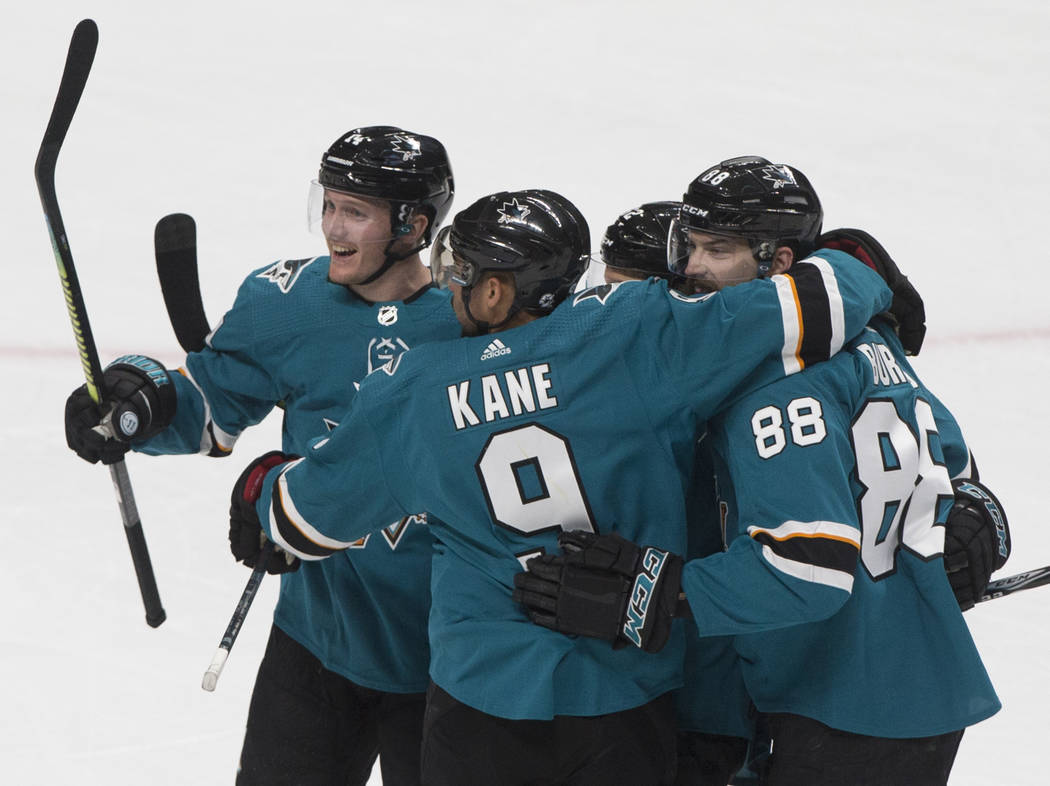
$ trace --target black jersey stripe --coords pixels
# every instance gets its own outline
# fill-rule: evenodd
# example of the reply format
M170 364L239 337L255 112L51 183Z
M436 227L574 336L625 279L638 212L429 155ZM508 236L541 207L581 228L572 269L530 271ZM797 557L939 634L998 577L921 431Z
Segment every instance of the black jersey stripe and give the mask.
M850 574L854 571L859 550L855 542L841 538L802 534L794 534L777 539L767 530L757 530L751 535L756 541L772 550L774 554L793 562L806 564Z
M278 545L287 546L288 550L305 559L319 559L327 557L341 550L324 546L313 541L301 530L287 513L284 505L279 482L274 482L271 498L271 511L276 531L281 541Z
M831 353L832 339L832 314L829 296L822 271L814 264L807 262L799 262L792 266L788 275L792 279L802 317L800 356L804 367L828 359Z

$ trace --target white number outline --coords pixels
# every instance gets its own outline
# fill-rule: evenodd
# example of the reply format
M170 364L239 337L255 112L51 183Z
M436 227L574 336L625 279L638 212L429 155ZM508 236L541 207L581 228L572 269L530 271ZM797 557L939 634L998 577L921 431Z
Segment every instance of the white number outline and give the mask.
M874 398L868 400L851 424L849 435L856 462L854 476L862 491L857 498L857 512L861 527L861 562L872 581L876 582L895 574L898 567L898 555L902 547L925 562L944 554L944 524L937 522L938 512L954 498L947 466L933 458L931 441L939 436L932 408L928 401L918 397L914 408L916 424L922 433L921 438L910 423L900 416L895 400L888 398ZM883 434L896 455L898 466L887 468L882 446ZM882 540L875 542L882 530L888 506L895 503L896 507ZM879 493L880 486L892 487L892 491ZM867 433L858 433L862 427Z
M537 509L527 510L528 506L544 503L563 514L568 510L568 517L577 516L577 524L570 529L597 532L594 515L581 480L577 464L568 438L534 421L490 434L474 465L492 521L499 526L524 537L531 537L565 528L562 521L546 526L534 524L538 516L544 521L558 520L554 515L545 517ZM523 464L532 464L545 491L545 496L525 501L515 469ZM507 463L504 456L489 452L496 449L505 450L508 446L498 444L509 440L512 434L514 441L510 446L521 459ZM538 446L527 444L539 440L548 451L544 458L547 468L541 467ZM507 478L492 474L509 472L517 494L517 501L509 491ZM564 457L567 463L550 467L550 460L559 461ZM557 502L550 492L552 487L561 491ZM517 512L524 511L524 522ZM571 477L572 482L564 482Z

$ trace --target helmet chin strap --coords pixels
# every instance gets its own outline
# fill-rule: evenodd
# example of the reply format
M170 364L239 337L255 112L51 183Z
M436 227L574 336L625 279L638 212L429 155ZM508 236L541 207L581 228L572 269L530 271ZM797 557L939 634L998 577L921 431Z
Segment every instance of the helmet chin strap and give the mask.
M398 215L395 218L395 207L391 205L391 230L393 235L384 249L384 261L372 274L359 284L364 285L371 284L385 274L396 263L410 257L426 248L429 243L425 239L417 246L399 254L393 252L393 246L400 238L412 232L412 228L408 221L411 217L411 212L409 205L405 204L397 211Z
M423 243L405 252L398 254L392 251L393 245L400 238L395 235L387 244L384 250L384 261L373 273L363 281L359 282L358 285L366 285L372 283L389 271L392 266L398 262L408 258L426 248L427 243Z

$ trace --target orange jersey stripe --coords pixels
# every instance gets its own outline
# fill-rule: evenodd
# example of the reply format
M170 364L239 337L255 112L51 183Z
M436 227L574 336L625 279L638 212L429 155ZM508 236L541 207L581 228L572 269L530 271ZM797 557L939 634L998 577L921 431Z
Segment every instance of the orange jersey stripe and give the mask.
M801 350L805 329L800 301L794 278L788 273L783 274L790 284L797 317L798 331L798 339L795 351L795 356L801 368L806 368L805 363L801 355Z

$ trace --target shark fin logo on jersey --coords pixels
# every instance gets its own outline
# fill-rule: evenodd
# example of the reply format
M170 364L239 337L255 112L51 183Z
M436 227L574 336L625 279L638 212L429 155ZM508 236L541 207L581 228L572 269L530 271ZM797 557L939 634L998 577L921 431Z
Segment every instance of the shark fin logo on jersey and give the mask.
M500 224L510 223L516 221L521 222L530 214L531 210L527 205L521 205L516 198L512 198L511 202L504 202L502 206L498 211L500 215L498 222Z
M277 285L282 292L286 294L293 287L302 271L318 257L308 259L284 260L279 261L269 268L256 276L259 278L266 279Z
M323 422L326 429L329 432L333 431L339 424L339 421L335 421L329 418L323 417Z
M427 520L426 513L420 513L404 517L398 521L381 530L381 534L385 539L391 550L395 550L402 539L408 527L413 524L422 525L427 525Z
M773 188L778 189L785 185L798 185L794 175L789 167L782 165L771 165L762 168L762 178L767 181L771 182Z
M407 516L380 530L384 540L392 551L396 549L402 540L407 529L411 524L423 525L427 524L426 512ZM366 548L371 537L371 533L351 543L347 548L356 549Z
M362 549L367 547L368 542L371 537L371 532L369 534L355 541L351 542L347 548L350 549Z
M387 326L395 324L398 318L398 310L396 305L388 304L380 307L377 316L377 320L380 325Z
M389 338L375 337L368 344L368 374L380 369L384 370L387 374L392 376L398 367L402 355L409 350L409 346L399 338Z
M573 302L573 307L589 299L596 299L604 306L608 298L623 282L601 284L586 290L576 295Z

